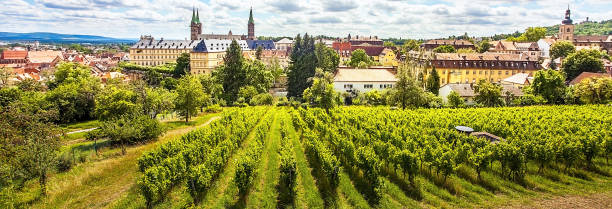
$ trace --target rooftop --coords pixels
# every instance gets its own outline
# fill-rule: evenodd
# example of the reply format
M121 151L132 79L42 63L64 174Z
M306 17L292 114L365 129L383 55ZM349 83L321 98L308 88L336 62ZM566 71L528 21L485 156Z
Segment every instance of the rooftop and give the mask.
M608 77L612 77L611 75L604 73L596 73L588 72L584 72L582 73L570 82L570 85L574 85L578 84L584 80L586 79L593 78Z
M334 78L334 82L395 82L398 80L393 73L388 70L384 69L359 69L339 68Z

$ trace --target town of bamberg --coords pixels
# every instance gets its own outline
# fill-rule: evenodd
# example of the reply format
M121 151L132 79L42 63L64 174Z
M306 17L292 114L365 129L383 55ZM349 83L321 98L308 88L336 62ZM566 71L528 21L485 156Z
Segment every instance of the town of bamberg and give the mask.
M0 0L0 209L167 209L261 209L431 209L444 208L565 209L612 209L612 94L612 0L167 0Z

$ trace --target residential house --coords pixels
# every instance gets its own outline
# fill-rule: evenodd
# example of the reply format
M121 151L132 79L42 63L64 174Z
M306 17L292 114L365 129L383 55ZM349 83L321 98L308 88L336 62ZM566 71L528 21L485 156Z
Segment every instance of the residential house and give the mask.
M518 73L502 80L501 83L502 84L514 85L515 86L521 89L525 86L530 85L533 80L533 77L530 77L530 75L526 73Z
M334 77L334 87L336 91L341 92L357 93L356 92L362 93L367 92L373 90L382 90L392 88L395 83L397 79L393 72L392 68L381 68L359 69L343 68L339 68Z
M582 73L572 80L569 84L573 86L574 85L578 84L584 80L588 79L595 78L607 77L612 78L612 75L605 73L598 73L586 72L582 72Z

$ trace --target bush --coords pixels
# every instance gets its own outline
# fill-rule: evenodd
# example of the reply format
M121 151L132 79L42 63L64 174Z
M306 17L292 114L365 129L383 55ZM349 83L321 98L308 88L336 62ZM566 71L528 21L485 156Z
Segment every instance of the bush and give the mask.
M289 106L290 104L290 103L287 97L279 97L276 105L279 106Z
M71 169L74 163L72 157L69 152L65 152L65 153L61 155L58 159L58 161L56 167L59 172L65 172Z
M272 95L268 93L262 93L257 95L256 95L251 99L249 103L253 106L264 105L272 105L274 101L274 99Z
M210 113L217 113L222 111L222 109L220 105L218 104L214 104L216 105L208 106L205 111L205 112Z

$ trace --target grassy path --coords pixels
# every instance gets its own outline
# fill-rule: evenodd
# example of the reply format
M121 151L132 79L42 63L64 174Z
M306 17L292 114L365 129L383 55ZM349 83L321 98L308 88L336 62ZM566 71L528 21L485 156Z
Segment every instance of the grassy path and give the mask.
M276 208L278 193L276 187L280 178L279 165L280 165L279 146L281 138L280 133L280 121L279 114L276 114L266 142L265 143L265 148L262 154L262 161L259 166L258 176L255 179L247 200L246 208Z
M302 146L299 140L302 132L298 133L294 130L290 130L289 132L291 139L293 143L294 152L296 157L296 161L298 174L297 179L297 190L296 195L295 208L324 208L324 201L316 186L315 180L311 173L311 169L308 164L307 159Z
M75 167L67 172L54 175L50 177L48 187L48 197L35 202L31 207L34 208L100 208L105 207L116 200L126 195L126 192L133 187L139 174L137 164L137 160L141 155L143 151L152 149L169 140L182 135L192 130L206 125L220 117L217 114L201 116L208 122L194 126L183 127L166 132L160 139L152 143L127 149L127 154L122 156L121 155L95 162L88 162Z
M254 142L255 134L255 127L249 134L243 144L241 148L230 157L226 166L213 185L207 192L205 196L200 203L200 207L205 208L226 208L236 204L237 200L238 188L233 182L236 166L235 162L248 148L250 143ZM266 114L275 114L274 111L270 111ZM271 125L274 126L274 123ZM260 124L256 125L259 126Z

